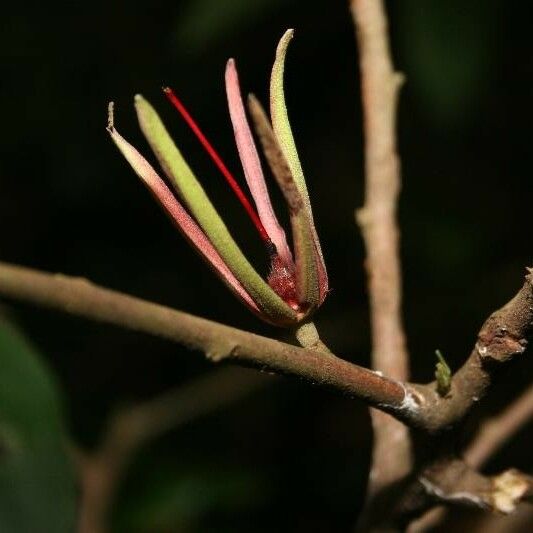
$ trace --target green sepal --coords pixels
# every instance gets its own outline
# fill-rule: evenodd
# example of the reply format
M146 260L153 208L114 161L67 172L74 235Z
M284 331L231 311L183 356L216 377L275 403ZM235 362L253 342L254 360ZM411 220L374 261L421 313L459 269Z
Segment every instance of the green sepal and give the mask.
M294 34L294 30L288 29L282 37L277 47L275 61L272 69L270 85L270 106L272 125L277 140L289 167L294 180L306 204L306 208L310 210L308 193L306 184L288 117L287 109L285 101L284 88L284 71L285 59L288 46Z
M270 81L270 105L272 125L275 137L289 168L294 182L301 196L303 203L302 215L309 223L309 234L305 231L305 240L311 239L312 243L302 243L301 250L312 255L299 258L302 265L300 277L308 277L303 284L307 289L312 291L308 293L307 300L313 305L320 305L327 292L327 278L322 251L314 223L308 191L288 117L284 91L284 76L285 60L288 46L294 34L294 30L290 29L285 32L278 45ZM316 292L313 287L319 287ZM315 301L315 291L318 295Z
M267 161L287 203L290 216L296 266L298 300L304 307L308 306L310 311L320 303L319 283L315 247L312 228L302 195L295 181L290 167L262 106L255 96L250 95L248 101L250 113Z
M309 306L309 311L320 305L320 297L318 273L316 259L316 252L310 224L307 212L303 208L297 213L290 213L291 227L292 228L294 252L296 264L298 298L301 304Z
M293 309L282 300L256 271L246 258L234 240L194 174L173 141L157 113L150 103L140 95L135 96L135 105L141 129L167 176L171 179L176 190L187 207L228 267L257 304L274 323L296 323L297 317Z

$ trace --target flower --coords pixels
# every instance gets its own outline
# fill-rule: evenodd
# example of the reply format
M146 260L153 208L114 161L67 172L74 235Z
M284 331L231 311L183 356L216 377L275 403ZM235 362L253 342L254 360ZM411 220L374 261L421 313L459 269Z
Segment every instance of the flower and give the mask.
M323 302L328 291L328 280L320 245L315 228L307 189L288 119L283 90L283 76L286 51L293 34L289 29L283 36L278 46L272 72L270 89L271 125L264 110L253 95L248 98L249 110L266 158L286 201L290 214L294 257L272 207L255 142L247 119L234 60L228 60L225 76L227 99L237 147L247 184L255 204L255 210L230 172L176 95L168 88L164 89L165 94L187 122L236 194L251 218L266 245L271 260L271 270L265 281L246 258L234 240L197 179L171 138L153 107L140 95L135 96L135 107L141 129L168 179L174 187L177 197L143 156L117 132L114 125L113 102L109 106L108 133L136 173L167 212L180 231L233 292L257 315L271 324L283 326L293 326L306 319Z

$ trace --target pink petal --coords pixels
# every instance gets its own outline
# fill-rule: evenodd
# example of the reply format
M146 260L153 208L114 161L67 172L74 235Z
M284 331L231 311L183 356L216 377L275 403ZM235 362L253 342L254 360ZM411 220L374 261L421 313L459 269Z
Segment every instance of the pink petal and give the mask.
M216 272L229 288L255 313L262 315L258 307L226 265L207 237L198 225L178 201L165 183L141 154L116 131L113 125L111 108L108 129L110 136L136 173L162 206L185 237Z
M257 208L259 217L269 236L275 245L278 253L287 265L293 265L292 255L287 243L285 232L279 223L272 206L266 184L259 157L247 119L240 91L238 76L234 60L230 59L227 64L225 74L226 90L229 110L237 147L247 183Z

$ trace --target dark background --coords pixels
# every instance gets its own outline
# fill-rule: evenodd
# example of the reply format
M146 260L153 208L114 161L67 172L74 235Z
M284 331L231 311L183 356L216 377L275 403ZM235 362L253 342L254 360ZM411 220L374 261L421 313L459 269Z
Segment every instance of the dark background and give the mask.
M89 278L97 283L238 327L284 339L285 333L258 322L235 300L173 228L114 147L105 131L107 102L115 100L117 129L148 156L149 152L136 124L131 97L140 91L155 105L243 249L265 269L261 245L240 206L159 89L167 83L180 95L233 170L240 172L225 103L223 72L227 57L236 57L243 88L267 100L269 74L277 41L288 26L297 29L286 63L286 93L290 117L309 188L333 290L315 320L324 339L336 353L359 364L368 365L369 333L362 243L352 212L363 203L362 139L356 46L346 1L260 0L177 0L172 1L12 4L0 19L2 123L0 149L0 250L2 260ZM406 324L414 380L430 381L438 347L454 369L466 358L482 320L517 291L532 254L531 232L533 85L531 10L528 2L476 1L421 2L406 0L388 5L395 65L407 75L399 110L399 143L403 165L403 188L400 207ZM348 531L362 502L372 434L365 407L283 378L235 406L189 424L152 444L138 458L123 483L113 517L116 531ZM59 384L69 433L85 447L94 446L108 414L116 405L146 399L212 369L199 355L157 339L16 304L7 311L42 354ZM531 366L526 357L504 376L484 412L496 410L530 381ZM530 471L532 464L526 447L532 432L525 432L491 462L489 470L512 465Z

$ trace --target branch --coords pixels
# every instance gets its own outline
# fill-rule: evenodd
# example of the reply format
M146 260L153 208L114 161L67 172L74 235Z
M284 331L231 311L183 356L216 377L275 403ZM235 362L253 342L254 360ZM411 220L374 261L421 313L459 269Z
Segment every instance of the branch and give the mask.
M512 300L491 315L482 326L473 351L465 363L452 378L450 391L444 398L438 394L436 383L422 386L413 385L421 396L413 395L418 400L418 416L423 428L430 434L430 454L434 460L428 459L432 466L442 463L439 457L450 438L460 428L459 424L471 410L487 393L504 369L524 352L533 334L533 273L529 269L524 284ZM400 523L406 525L406 520L413 519L426 510L433 503L428 496L436 496L420 489L420 479L425 477L423 473L417 475L413 484L399 484L404 493L397 508L392 517L386 516L389 524ZM443 510L436 510L429 516L414 524L410 531L420 531L422 527L439 520L443 515ZM520 474L520 481L511 486L512 491L528 484L527 491L517 501L525 495L529 496L531 488L530 479ZM384 517L379 515L379 506L373 506L378 512L362 517L374 527ZM479 500L490 508L505 507L505 493L495 492L503 498L490 506L487 500ZM442 432L453 427L455 430L442 439ZM413 506L413 493L418 492L418 503ZM441 498L441 502L456 503L453 498ZM490 482L507 481L515 478L503 477ZM511 497L511 493L509 507L513 508L516 502ZM439 480L435 479L433 485L439 489ZM465 492L455 488L452 493ZM396 496L399 492L392 490L391 495ZM448 490L443 489L442 494L449 494Z
M407 356L401 320L401 284L396 211L400 185L399 159L396 152L395 121L397 98L401 76L394 71L390 57L384 8L382 0L350 0L359 44L365 137L366 189L365 206L356 214L366 244L373 345L373 368L381 370L391 377L405 381L407 377ZM422 512L429 504L429 486L442 496L459 493L493 508L515 507L504 490L517 492L516 486L529 489L529 483L513 471L494 479L485 478L462 463L450 463L439 458L440 451L434 451L430 470L437 468L438 474L433 481L429 475L412 483L405 477L410 467L410 442L407 429L382 413L373 410L374 449L370 483L370 498L360 523L360 528L374 527L382 521L383 506L388 508L403 486L412 487L415 495L419 493L418 507L402 509L393 514L404 517ZM531 334L533 313L531 278L527 277L523 288L507 306L493 314L480 330L475 350L454 377L449 393L441 396L435 384L419 388L420 410L424 411L424 428L434 434L458 424L472 408L474 404L486 394L501 364L513 360L515 355L523 352ZM449 476L453 481L453 491L447 491L446 482ZM509 482L510 476L513 481L511 488L497 485L501 481ZM421 490L420 480L424 480L426 490ZM400 502L409 502L409 497L400 498ZM460 471L459 478L453 475Z
M494 511L506 514L513 512L520 501L531 501L533 494L533 478L513 468L495 476L484 476L459 459L453 459L434 466L422 476L419 479L426 493L438 503L461 505Z
M109 512L113 504L115 493L126 470L138 450L148 442L167 432L237 401L271 381L266 376L231 368L224 368L180 386L149 401L120 410L110 420L96 452L88 453L76 450L75 455L80 472L81 496L79 515L79 533L105 533L108 529Z
M430 432L436 432L456 424L463 419L469 412L487 393L493 383L506 367L525 352L527 345L533 334L533 269L528 269L524 284L515 297L500 309L494 312L484 323L478 335L477 341L468 359L458 371L453 375L450 392L446 397L441 397L437 392L434 384L426 385L418 388L422 402L420 406L421 416Z
M405 383L387 378L378 373L351 363L325 352L301 348L224 325L95 285L86 279L46 273L0 262L0 296L23 301L101 322L112 324L164 338L202 352L213 362L229 361L242 366L254 367L293 377L349 397L359 399L390 414L409 425L433 433L441 431L462 418L484 395L504 364L509 364L517 355L522 353L533 332L533 284L529 273L523 287L509 303L489 317L480 331L478 343L469 359L452 379L451 393L445 398L438 397L435 384L424 385Z
M493 455L499 451L524 425L533 419L533 385L530 385L522 395L514 401L499 414L493 418L483 423L475 438L470 444L466 450L464 456L467 463L473 467L479 468Z
M372 329L373 363L375 367L398 380L406 381L408 374L408 360L401 317L401 277L399 253L399 232L396 221L397 202L400 189L400 164L396 149L395 128L398 91L402 81L402 75L394 71L390 57L386 17L381 0L352 0L351 6L358 37L365 138L365 204L355 215L361 228L367 251L366 267L368 271Z
M511 469L494 476L484 476L460 459L452 457L445 457L424 469L404 492L404 496L393 512L393 521L398 523L410 533L420 533L433 530L445 516L446 507L439 507L431 510L407 526L409 522L434 505L458 506L469 507L509 514L515 511L520 502L532 502L533 490L533 478L515 469Z
M377 373L320 351L304 349L194 316L189 314L100 287L82 278L73 278L60 274L49 274L0 262L0 295L54 309L98 321L112 324L164 338L202 352L213 362L230 361L243 366L251 366L285 375L297 377L305 381L350 397L357 398L413 423L416 416L417 406L411 395L411 387L400 382L386 378Z
M431 508L419 517L411 522L406 529L406 533L424 533L432 531L437 526L442 523L445 519L449 508L443 505L438 505L438 506Z
M356 212L356 219L362 231L367 253L366 265L368 277L372 334L372 366L389 376L404 381L408 378L408 359L401 317L401 274L399 244L399 231L396 220L397 205L400 188L400 162L397 154L395 128L398 91L402 81L402 75L394 71L390 55L385 11L381 0L351 0L351 8L358 40L365 141L365 205ZM374 433L373 463L370 476L372 493L402 477L408 472L411 464L410 440L406 427L380 412L371 411ZM392 445L396 453L389 453Z
M421 408L434 410L429 422L430 427L440 428L456 423L465 416L476 402L484 396L499 373L519 355L523 353L532 334L533 324L533 287L531 270L529 270L524 285L515 297L502 308L491 315L481 328L476 345L469 358L452 379L452 389L447 397L441 398L434 393L433 400ZM533 385L523 395L492 421L487 422L465 452L465 460L472 467L478 468L514 434L533 414ZM447 508L441 507L429 511L409 526L408 533L418 533L430 530L445 519Z
M498 415L484 422L474 439L469 445L463 455L467 464L473 468L481 468L491 456L498 452L521 428L533 418L533 385L530 385L524 392ZM410 525L408 529L408 533L420 533L430 530L445 520L449 509L439 506L429 511Z
M505 515L485 514L481 515L475 524L470 525L469 530L470 533L530 533L533 520L533 506L527 505L521 505L515 512L510 515Z

